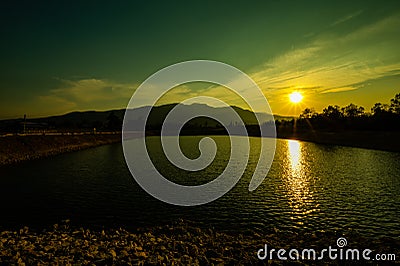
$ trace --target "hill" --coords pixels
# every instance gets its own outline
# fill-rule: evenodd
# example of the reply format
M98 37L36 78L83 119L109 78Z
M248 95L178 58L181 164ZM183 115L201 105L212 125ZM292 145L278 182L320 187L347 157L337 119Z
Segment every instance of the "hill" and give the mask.
M122 121L124 117L126 108L104 111L93 111L73 112L62 115L39 118L26 119L25 126L27 132L54 131L91 131L95 128L98 131L105 131L110 130L117 131L121 130ZM160 128L167 115L177 104L167 104L169 105L156 106L152 108L149 106L142 107L135 109L129 110L129 116L139 120L144 118L144 114L151 109L150 115L146 126L153 129ZM194 117L200 113L212 113L221 118L224 125L234 125L241 122L230 118L228 107L213 107L203 104L192 104L190 105L182 105L182 110L181 115L186 114ZM24 118L16 119L0 120L0 133L23 133L24 127ZM254 125L258 124L254 113L250 111L234 106L233 108L241 118L245 125ZM188 127L215 127L219 124L214 120L204 117L198 117L188 122ZM289 120L293 117L275 116L265 113L258 113L262 124L274 120ZM178 114L178 118L183 117Z

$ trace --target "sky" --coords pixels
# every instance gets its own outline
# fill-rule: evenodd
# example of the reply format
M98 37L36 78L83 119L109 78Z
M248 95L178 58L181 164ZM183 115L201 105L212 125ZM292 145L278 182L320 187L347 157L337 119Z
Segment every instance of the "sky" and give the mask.
M377 102L388 103L400 89L400 1L174 1L81 1L0 1L0 30L2 38L0 44L0 119L23 117L24 113L29 117L56 115L74 111L120 109L126 107L136 88L145 80L157 71L170 65L188 60L204 59L217 61L229 64L248 74L258 85L268 100L274 114L285 115L298 115L305 107L314 107L318 112L328 105L344 106L352 103L363 106L368 110ZM159 104L182 101L188 98L203 95L216 97L230 104L245 107L242 100L225 88L203 84L186 84L174 89L160 100ZM303 93L304 100L298 104L290 103L288 96L293 90Z

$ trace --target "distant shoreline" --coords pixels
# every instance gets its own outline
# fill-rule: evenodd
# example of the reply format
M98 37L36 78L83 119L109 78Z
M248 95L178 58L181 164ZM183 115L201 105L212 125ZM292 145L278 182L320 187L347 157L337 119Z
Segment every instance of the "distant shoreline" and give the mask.
M394 152L400 152L400 131L351 131L331 132L319 131L297 132L280 132L278 129L277 136L278 138L287 139L292 139L311 142L319 144L330 145L336 145L350 147L370 149Z
M108 144L116 143L121 141L121 132L109 132L107 133L95 134L83 133L79 134L39 135L15 135L4 137L0 137L0 166L36 159L52 156L68 152L80 150ZM292 139L311 142L319 144L334 145L380 150L395 152L400 152L400 132L396 131L389 132L385 131L354 131L332 132L313 131L307 132L281 132L278 128L277 138L286 139ZM156 132L148 132L148 135L157 136ZM249 134L256 137L256 134Z

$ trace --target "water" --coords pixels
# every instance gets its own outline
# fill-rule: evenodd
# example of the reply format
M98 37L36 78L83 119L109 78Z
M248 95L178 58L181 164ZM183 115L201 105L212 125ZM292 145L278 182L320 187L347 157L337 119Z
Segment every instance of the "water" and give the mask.
M121 144L114 144L0 168L0 229L21 227L25 225L42 228L68 218L75 224L93 227L112 226L123 226L129 228L169 223L179 218L194 221L203 226L213 226L222 230L241 232L248 230L265 232L277 229L287 232L346 232L350 230L368 238L387 237L399 239L400 233L400 153L396 153L337 146L329 146L291 140L277 140L276 155L268 176L257 190L249 193L248 184L258 159L259 138L251 138L252 149L247 170L235 188L221 198L209 204L195 207L179 207L166 204L151 197L138 186L129 173L123 157ZM167 162L161 151L159 139L155 136L147 139L153 160L161 172L178 183L192 185L203 183L212 180L223 170L229 158L229 139L225 136L214 137L218 145L217 157L209 168L195 173L188 173L176 168ZM197 148L199 137L182 137L183 152L193 159L200 154Z

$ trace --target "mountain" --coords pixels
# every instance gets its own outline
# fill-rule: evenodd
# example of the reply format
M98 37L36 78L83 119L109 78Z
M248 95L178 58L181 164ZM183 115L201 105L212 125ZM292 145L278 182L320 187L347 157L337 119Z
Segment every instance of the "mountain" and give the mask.
M98 130L117 130L121 128L121 124L125 114L125 109L116 109L118 110L73 112L62 115L39 118L27 119L25 123L27 130L39 130L43 129L50 130L93 130L94 127ZM127 117L131 125L135 125L135 121L143 120L146 113L150 111L150 114L146 124L148 128L160 128L167 115L177 104L169 104L165 105L152 107L148 106L128 110ZM177 114L176 119L181 119L186 116L195 117L200 113L213 114L221 119L222 124L229 125L234 125L242 122L231 116L228 107L212 107L205 104L197 104L185 105L179 104L180 111ZM18 119L0 120L0 132L23 132L23 118ZM243 121L245 125L256 125L258 124L254 113L239 107L233 106L233 108ZM187 123L189 127L214 127L218 126L218 122L209 118L203 117L199 117L192 120ZM262 124L273 120L273 115L265 113L258 113ZM287 120L292 119L292 117L274 116L274 120Z

